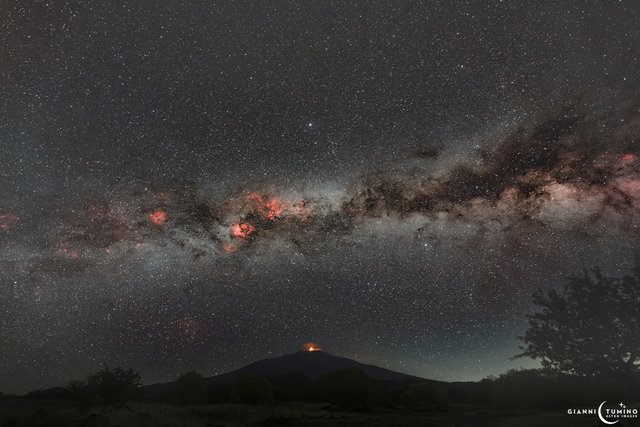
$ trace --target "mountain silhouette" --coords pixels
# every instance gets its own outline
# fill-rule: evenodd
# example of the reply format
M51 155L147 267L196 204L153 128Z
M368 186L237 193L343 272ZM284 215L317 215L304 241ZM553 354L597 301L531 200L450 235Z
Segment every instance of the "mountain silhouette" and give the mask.
M209 378L209 382L220 383L231 382L248 375L259 375L271 379L294 373L301 374L309 379L314 380L327 373L352 369L359 369L378 381L390 381L400 383L418 381L424 381L424 379L406 374L375 366L361 363L351 359L334 355L321 351L301 351L273 358L264 359L250 364L237 370L224 374Z
M430 380L398 372L372 365L364 364L348 358L338 356L322 351L299 351L294 353L272 358L260 360L238 369L224 374L206 378L207 382L211 384L228 384L250 375L258 375L270 379L275 379L291 374L301 375L311 380L315 380L324 374L352 369L358 369L374 379L383 382L404 383L402 384L428 381L434 383L444 383L434 380ZM173 383L147 385L145 389L150 392L160 392L172 387Z

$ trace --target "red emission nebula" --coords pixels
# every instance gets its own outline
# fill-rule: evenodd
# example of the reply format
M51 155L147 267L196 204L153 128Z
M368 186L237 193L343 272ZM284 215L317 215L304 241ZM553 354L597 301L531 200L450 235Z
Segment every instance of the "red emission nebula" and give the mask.
M253 211L262 215L273 222L278 219L286 209L285 205L277 196L266 198L262 195L256 192L253 192L248 195L246 199L252 206Z
M16 223L18 219L17 215L11 212L6 212L8 213L0 213L0 232L9 232L10 229L12 225Z
M235 238L244 239L246 238L254 232L255 232L255 227L249 223L245 222L240 223L231 225L231 236Z
M158 209L151 213L149 217L149 218L152 223L156 225L162 225L166 223L167 221L167 214L164 210Z
M252 192L245 198L244 209L246 211L243 216L245 218L252 218L255 222L264 223L274 223L278 221L287 208L286 204L277 196L268 197L256 192ZM230 225L230 236L235 239L246 239L253 235L256 231L256 226L250 220L246 219ZM232 251L225 247L225 252L230 253L235 252L235 246Z

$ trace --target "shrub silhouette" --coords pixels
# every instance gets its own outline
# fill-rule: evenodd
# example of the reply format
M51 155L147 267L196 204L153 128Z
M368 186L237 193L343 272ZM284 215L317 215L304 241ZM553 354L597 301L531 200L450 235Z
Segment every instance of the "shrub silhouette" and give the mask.
M105 364L103 369L93 374L89 375L86 382L78 381L72 381L69 385L69 389L77 399L79 399L84 406L92 406L101 404L106 408L110 408L115 409L124 407L127 402L137 398L137 394L141 379L139 373L135 372L131 369L125 370L119 367L112 370Z
M622 378L638 375L640 356L640 284L640 264L637 263L632 275L626 275L621 278L605 276L597 267L590 273L585 271L581 276L571 277L561 291L552 290L546 293L538 292L534 294L534 302L541 310L529 316L529 326L524 336L519 338L525 343L520 348L524 351L515 357L527 356L536 359L540 359L544 369L558 373L586 376L602 376Z
M273 404L275 400L271 383L266 378L259 376L248 376L239 380L232 384L229 399L230 403L241 403L257 405L269 405Z
M206 381L203 376L194 371L191 371L181 376L175 383L174 389L170 391L168 397L168 401L174 404L181 405L193 405L202 404L207 401L207 386Z
M475 405L491 405L490 387L493 380L485 379L478 382L453 383L446 385L450 402Z

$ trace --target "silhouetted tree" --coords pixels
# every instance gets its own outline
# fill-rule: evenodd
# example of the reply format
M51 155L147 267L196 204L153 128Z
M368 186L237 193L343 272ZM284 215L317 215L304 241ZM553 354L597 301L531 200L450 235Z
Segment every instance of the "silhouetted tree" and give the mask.
M108 408L120 408L125 406L126 402L136 399L138 388L141 383L141 378L138 372L135 372L131 369L125 370L119 367L112 370L105 364L103 369L89 376L86 382L78 381L72 381L69 385L69 390L80 400L87 406L92 406L97 404L101 404Z
M541 310L529 316L529 327L524 336L519 338L525 343L520 347L523 352L516 357L526 356L541 360L543 368L553 372L589 376L601 375L612 376L621 376L638 373L640 354L640 264L637 264L632 274L620 278L604 276L598 267L590 273L585 271L581 276L571 277L561 291L551 290L545 294L539 291L534 294L534 302Z
M230 402L235 403L242 403L260 405L270 405L274 403L274 396L271 383L266 378L259 376L248 376L239 380L232 384L229 399Z

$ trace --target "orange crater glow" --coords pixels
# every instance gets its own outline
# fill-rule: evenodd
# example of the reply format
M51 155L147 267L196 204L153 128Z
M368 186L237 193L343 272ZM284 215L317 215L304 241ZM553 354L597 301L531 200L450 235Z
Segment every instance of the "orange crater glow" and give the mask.
M324 351L318 344L311 342L307 342L309 343L305 343L302 347L302 350L308 352L320 352Z

